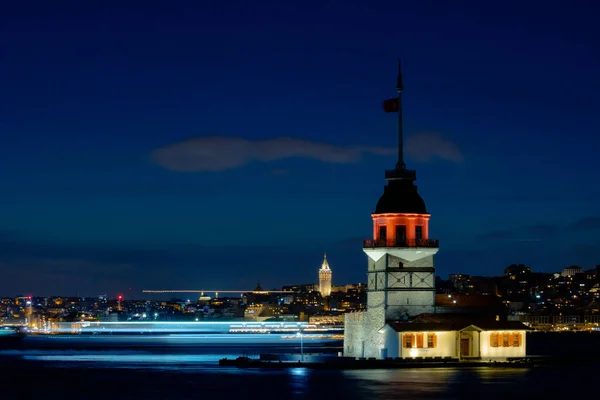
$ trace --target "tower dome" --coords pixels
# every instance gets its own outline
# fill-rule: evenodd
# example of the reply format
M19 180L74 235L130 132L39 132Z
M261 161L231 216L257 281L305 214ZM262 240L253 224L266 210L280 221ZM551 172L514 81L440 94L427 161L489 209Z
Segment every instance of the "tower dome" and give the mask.
M386 187L384 187L384 192L377 203L374 214L400 213L405 214L427 214L426 206L424 201L418 193L417 187L411 179L391 179Z

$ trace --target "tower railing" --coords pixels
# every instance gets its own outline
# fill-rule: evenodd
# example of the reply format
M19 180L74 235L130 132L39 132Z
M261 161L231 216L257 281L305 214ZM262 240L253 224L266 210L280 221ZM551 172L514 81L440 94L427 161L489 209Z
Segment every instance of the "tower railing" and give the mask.
M411 248L415 247L434 248L439 248L439 241L435 239L402 239L398 240L392 239L381 239L375 240L369 239L363 241L363 248L371 248L394 247L404 247Z

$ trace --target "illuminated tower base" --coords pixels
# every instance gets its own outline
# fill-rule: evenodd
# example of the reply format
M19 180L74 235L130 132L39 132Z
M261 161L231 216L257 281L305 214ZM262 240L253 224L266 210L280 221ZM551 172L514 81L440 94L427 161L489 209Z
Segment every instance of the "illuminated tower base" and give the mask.
M385 320L402 320L424 313L433 313L435 309L435 277L434 256L438 251L438 241L428 239L428 230L429 214L424 213L424 208L412 208L413 212L395 213L379 212L372 215L374 226L374 240L365 240L363 250L368 256L368 271L367 302L369 311L381 308ZM396 203L396 209L411 209Z

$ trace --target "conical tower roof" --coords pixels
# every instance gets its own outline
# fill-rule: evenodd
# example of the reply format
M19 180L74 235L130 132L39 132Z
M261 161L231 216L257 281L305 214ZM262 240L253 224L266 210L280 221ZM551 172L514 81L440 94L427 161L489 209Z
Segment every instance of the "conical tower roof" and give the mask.
M326 253L325 252L321 270L330 270L330 268L327 259Z

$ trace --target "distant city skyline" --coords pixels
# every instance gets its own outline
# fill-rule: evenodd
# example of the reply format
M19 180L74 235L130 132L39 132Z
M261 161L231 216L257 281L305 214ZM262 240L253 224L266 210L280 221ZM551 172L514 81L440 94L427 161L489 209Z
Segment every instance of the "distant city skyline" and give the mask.
M45 2L8 4L0 17L3 49L0 166L0 275L0 294L108 294L160 287L254 287L257 281L270 289L291 282L318 282L317 272L326 251L333 273L333 285L366 281L362 240L372 237L371 215L385 184L384 171L395 164L396 119L383 111L381 102L395 95L396 61L402 57L404 74L404 125L407 165L417 171L417 185L431 215L430 237L441 242L435 269L440 276L456 273L491 276L512 263L523 263L537 271L558 271L573 263L588 269L600 263L600 190L595 187L600 160L597 156L600 100L598 4L557 6L504 2L502 7L471 0L458 9L442 1L427 4L384 1L375 5L351 0L315 5L287 3L270 7L236 1L210 6L198 3L165 6L164 2L148 1L143 6L78 3L67 8Z
M120 298L126 300L159 299L194 299L203 293L207 296L217 296L221 298L237 298L239 294L260 291L272 293L281 293L291 287L298 286L312 285L316 291L320 289L320 281L318 278L313 281L308 280L295 282L287 282L279 286L263 287L259 281L254 286L242 287L204 287L200 288L195 286L167 287L148 287L136 292L129 288L125 290L112 293L80 293L76 290L72 293L33 294L22 292L12 295L0 293L0 297L62 297L82 297L91 298L104 297L114 300ZM457 277L489 278L493 279L506 276L506 269L517 267L523 267L533 274L543 274L559 276L569 276L577 273L596 272L600 269L600 264L585 268L575 264L568 264L562 269L550 271L535 271L523 263L509 264L495 274L482 275L475 273L453 272L443 276L438 274L435 278L448 283ZM331 283L333 289L346 286L363 285L366 289L367 283L366 281Z

